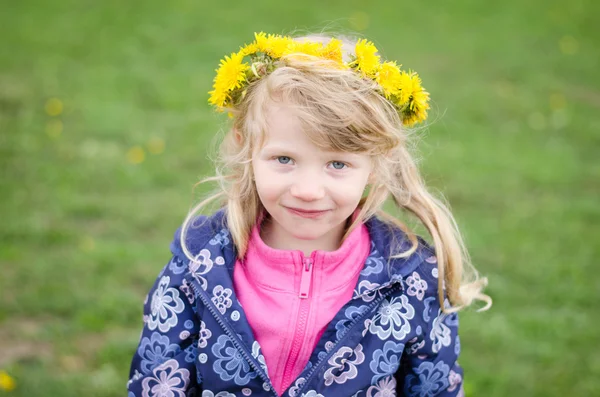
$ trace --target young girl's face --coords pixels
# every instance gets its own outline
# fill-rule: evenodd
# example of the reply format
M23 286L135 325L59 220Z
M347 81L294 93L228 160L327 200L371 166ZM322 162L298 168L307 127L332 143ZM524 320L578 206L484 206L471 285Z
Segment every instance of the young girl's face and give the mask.
M345 222L354 212L361 198L372 170L372 162L368 156L354 153L325 151L315 145L303 131L300 121L287 106L279 105L272 108L269 115L269 126L263 147L255 149L252 162L256 186L261 202L272 218L269 234L278 243L276 248L291 249L314 249L334 250L338 247L345 228Z

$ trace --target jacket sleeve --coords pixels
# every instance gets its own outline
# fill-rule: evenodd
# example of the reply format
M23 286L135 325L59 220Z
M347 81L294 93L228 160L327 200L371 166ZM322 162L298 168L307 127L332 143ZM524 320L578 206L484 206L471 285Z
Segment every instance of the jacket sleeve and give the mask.
M417 336L406 344L404 354L396 377L399 394L409 397L422 397L437 396L441 397L464 396L463 387L463 372L457 361L460 350L460 342L458 334L458 313L447 314L442 312L437 293L437 268L435 264L425 263L405 279L405 290L415 309L414 317ZM435 257L428 259L433 262ZM446 299L445 305L450 305Z
M195 363L197 352L197 340L201 323L194 309L194 297L186 281L183 277L187 271L187 265L174 255L169 263L164 267L144 301L143 318L144 324L139 343L131 364L130 379L127 385L129 397L142 396L147 397L169 395L180 397L200 395Z

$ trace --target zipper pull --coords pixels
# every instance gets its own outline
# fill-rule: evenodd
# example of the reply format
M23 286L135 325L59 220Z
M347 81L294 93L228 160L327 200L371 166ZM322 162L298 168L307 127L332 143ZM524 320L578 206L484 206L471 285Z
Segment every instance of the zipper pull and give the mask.
M313 262L311 258L303 258L303 266L301 280L299 297L302 299L308 298L311 284L313 268Z

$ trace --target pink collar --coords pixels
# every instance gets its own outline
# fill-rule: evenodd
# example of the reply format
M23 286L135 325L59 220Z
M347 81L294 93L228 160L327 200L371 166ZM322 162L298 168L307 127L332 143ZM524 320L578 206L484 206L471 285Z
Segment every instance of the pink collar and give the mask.
M303 269L303 259L308 258L312 259L313 271L318 273L327 280L325 290L334 290L344 286L363 269L364 263L370 251L371 244L368 229L364 224L360 224L350 233L337 250L333 251L316 250L311 253L310 257L305 257L301 250L282 250L272 248L265 244L260 236L259 229L260 222L257 222L251 234L246 255L242 263L247 273L254 283L270 289L292 292L298 292L300 288L300 280Z

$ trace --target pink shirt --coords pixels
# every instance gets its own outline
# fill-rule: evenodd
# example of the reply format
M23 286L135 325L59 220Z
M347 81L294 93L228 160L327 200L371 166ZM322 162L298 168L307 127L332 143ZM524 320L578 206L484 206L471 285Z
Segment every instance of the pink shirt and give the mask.
M244 261L237 261L234 270L234 286L239 300L243 307L250 325L265 357L269 376L276 391L280 396L302 372L327 325L337 313L352 297L353 291L370 250L370 238L366 225L359 225L344 241L336 251L313 251L310 257L305 257L302 251L273 249L265 244L260 237L258 226L253 229Z

